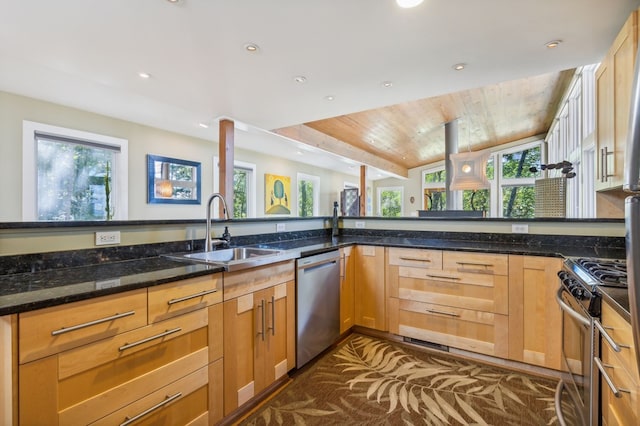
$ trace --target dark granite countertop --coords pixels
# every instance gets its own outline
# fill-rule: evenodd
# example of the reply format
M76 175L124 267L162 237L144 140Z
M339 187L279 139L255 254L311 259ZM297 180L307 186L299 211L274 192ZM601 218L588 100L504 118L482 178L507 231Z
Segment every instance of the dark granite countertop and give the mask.
M81 267L63 268L37 272L6 275L0 275L0 316L43 308L144 287L148 287L182 279L190 278L222 271L222 268L201 264L191 264L158 257L113 262Z
M627 288L605 287L598 287L599 292L602 294L604 301L614 308L615 311L629 322L631 321L630 312L630 302Z
M18 313L119 292L222 271L222 268L198 263L193 264L172 260L158 255L136 259L106 262L87 266L77 266L0 275L0 315ZM599 245L596 240L578 244L570 237L537 238L526 240L508 239L487 234L486 238L469 238L448 239L431 233L428 237L416 231L404 236L402 232L388 233L384 232L372 233L363 231L363 235L343 235L335 238L311 235L305 238L260 243L260 237L247 239L244 245L295 251L295 257L304 257L355 244L485 252L509 254L551 256L579 256L609 258L625 258L625 251L618 246ZM244 242L238 237L239 245Z

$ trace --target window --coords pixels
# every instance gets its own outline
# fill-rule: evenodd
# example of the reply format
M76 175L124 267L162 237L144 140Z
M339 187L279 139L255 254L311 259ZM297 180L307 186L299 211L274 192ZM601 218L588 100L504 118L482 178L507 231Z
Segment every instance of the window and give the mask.
M380 216L387 217L399 217L403 215L403 187L380 187L378 190L378 210Z
M233 186L234 195L233 206L233 218L251 218L256 217L256 164L239 161L234 161ZM214 192L219 192L219 159L216 155L214 158ZM218 200L215 198L212 208L212 213L213 217L218 218L219 213Z
M500 211L502 217L517 218L533 218L535 211L535 180L539 175L539 171L534 172L532 167L539 167L541 160L541 142L524 145L511 150L499 152L500 164L500 180L498 184L501 191L501 206Z
M128 144L126 140L38 123L23 121L23 220L30 221L40 220L49 221L84 221L117 219L122 220L127 218L127 150Z
M432 210L437 211L446 210L446 193L445 189L446 185L446 172L443 165L439 167L422 171L423 206L423 210Z
M298 173L297 177L298 185L298 216L305 217L318 216L319 206L320 177Z

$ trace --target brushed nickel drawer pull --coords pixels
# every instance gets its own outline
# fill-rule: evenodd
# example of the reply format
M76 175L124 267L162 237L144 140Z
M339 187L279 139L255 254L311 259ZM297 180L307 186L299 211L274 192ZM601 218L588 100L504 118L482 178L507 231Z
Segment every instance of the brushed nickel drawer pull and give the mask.
M617 388L610 377L607 373L605 368L615 368L612 366L603 364L599 357L594 357L593 359L596 365L600 371L603 378L612 392L616 398L621 398L622 396L621 392L627 393L631 393L630 391L625 389Z
M621 348L613 339L608 333L602 325L598 319L594 319L594 324L598 330L599 330L601 335L607 342L615 352L620 352Z
M464 265L479 266L487 267L492 267L494 266L493 264L489 264L476 262L461 262L459 261L455 263L464 266Z
M271 295L271 302L267 302L271 304L271 320L272 326L267 329L272 331L271 332L272 336L275 336L276 329L275 326L275 296Z
M207 290L191 295L190 295L175 299L172 299L167 302L169 306L170 305L188 300L195 298L201 297L210 294L215 293L219 290L217 289L210 289L212 290Z
M262 299L260 305L257 305L261 312L260 314L261 320L261 330L257 334L261 335L261 340L265 342L265 326L266 320L265 305L265 301L266 300Z
M107 322L136 314L134 310L122 313L117 313L111 316L81 324L69 327L62 327L61 329L52 331L51 334L53 336L61 335L62 334L80 329Z
M435 314L439 314L454 317L460 317L460 315L456 313L441 311L429 309L426 309L426 313L427 312Z
M414 257L408 257L400 256L399 258L400 260L413 261L426 262L430 263L433 262L429 259L426 259Z
M627 344L617 343L616 341L617 346L620 348L630 349L631 347L631 346ZM608 331L611 330L615 330L615 328L611 326L606 326L600 323L603 329ZM620 350L616 350L616 352L620 352ZM607 335L608 337L608 333L606 333ZM611 338L612 340L613 342L613 338ZM616 349L614 348L613 348L614 350Z
M125 421L119 425L122 426L127 426L150 413L168 404L176 399L181 397L183 393L179 392L171 396L167 395L165 399L159 403L140 413L133 417L125 417Z
M161 338L174 333L182 331L183 330L179 327L172 329L156 335L155 336L151 336L133 343L128 343L118 348L121 352L131 348L148 342L157 339Z
M452 280L456 280L458 281L462 279L460 277L456 277L440 275L426 274L427 277L431 278L435 278Z

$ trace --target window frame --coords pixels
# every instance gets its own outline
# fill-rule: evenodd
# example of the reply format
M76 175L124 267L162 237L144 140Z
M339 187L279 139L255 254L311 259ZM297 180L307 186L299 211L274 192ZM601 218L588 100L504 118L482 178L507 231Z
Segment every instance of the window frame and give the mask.
M251 171L251 176L248 183L247 188L249 195L247 198L247 218L257 218L256 214L257 208L256 204L257 196L257 174L256 172L257 168L256 164L248 162L237 160L234 159L234 169L239 168ZM214 155L213 166L213 192L215 193L219 192L219 157ZM219 200L217 198L213 201L212 212L212 217L218 219L220 218L218 204Z
M23 150L22 165L22 220L26 222L37 222L37 152L36 133L42 133L77 141L81 146L84 141L112 147L120 151L115 153L112 168L112 190L111 194L114 210L113 220L128 220L128 140L110 136L31 121L23 120L22 145Z

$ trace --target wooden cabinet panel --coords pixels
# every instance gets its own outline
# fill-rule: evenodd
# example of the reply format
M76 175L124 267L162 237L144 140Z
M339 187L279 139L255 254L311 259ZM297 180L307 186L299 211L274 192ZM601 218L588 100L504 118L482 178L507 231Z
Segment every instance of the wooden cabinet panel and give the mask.
M365 246L358 245L355 249L356 258L355 287L355 324L366 327L383 331L387 331L386 318L386 298L385 275L385 247Z
M471 273L477 275L481 274L494 275L508 275L508 255L471 252L454 251L445 251L443 254L442 269L454 271Z
M18 417L17 397L18 393L18 349L17 315L9 315L5 316L0 316L0 424L9 426L17 423Z
M341 288L340 286L340 334L345 333L354 325L355 307L354 303L355 256L352 256L352 247L346 247L341 249L340 271Z
M166 386L94 423L96 425L119 425L137 418L135 425L180 425L187 424L196 419L200 418L208 412L208 369L204 367Z
M401 335L427 341L485 354L501 357L506 357L508 353L508 344L506 332L508 328L508 316L502 315L414 301L399 299L399 331Z
M635 356L635 345L630 324L618 314L606 303L602 303L601 322L606 331L609 335L620 347L620 351L617 355L620 359L622 366L629 372L632 377L639 377L638 368ZM603 339L603 346L610 346Z
M154 287L148 288L149 322L154 322L159 321L218 303L222 302L222 274L218 273L174 282Z
M603 341L601 345L602 349L601 358L607 374L615 386L619 389L621 397L619 398L615 396L605 380L601 379L601 413L604 424L611 425L635 425L640 424L640 382L637 374L633 377L623 364L622 357L615 353L607 343Z
M425 268L442 269L442 251L438 250L399 248L388 248L388 264L393 265Z
M253 268L248 270L224 273L224 301L228 300L285 282L295 280L295 261L292 260L262 267Z
M87 300L19 314L19 358L22 363L102 339L114 336L119 333L147 325L147 289L139 289L134 291Z
M295 367L295 280L290 280L273 286L255 291L224 302L224 414L227 415L263 390L290 370ZM250 271L247 276L248 280L253 280L257 275ZM241 276L237 274L236 278L239 286L243 286ZM280 273L279 277L288 277L289 273ZM268 277L268 271L264 270L261 275ZM293 264L289 263L289 267L293 269Z
M509 358L515 360L558 370L561 368L561 311L555 300L555 295L559 285L557 273L562 268L562 260L557 258L509 255Z
M603 190L620 187L623 181L624 155L628 131L631 89L633 78L637 47L637 13L635 10L629 17L614 41L605 58L601 63L596 73L596 110L597 124L596 128L597 168L596 190Z

